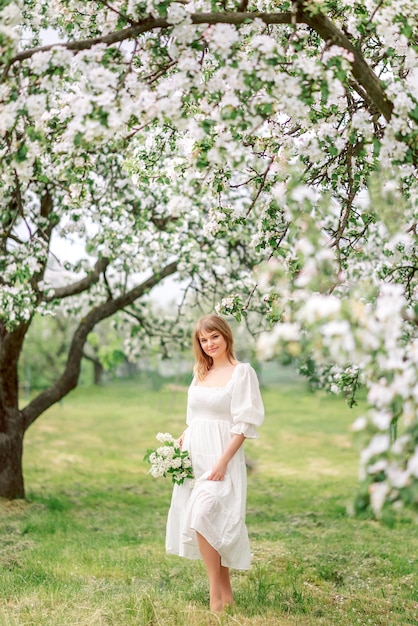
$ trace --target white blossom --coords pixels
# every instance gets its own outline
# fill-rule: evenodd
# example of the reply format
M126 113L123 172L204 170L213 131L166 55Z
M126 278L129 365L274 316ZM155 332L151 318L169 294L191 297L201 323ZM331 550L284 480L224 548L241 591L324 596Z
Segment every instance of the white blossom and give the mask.
M367 418L364 416L359 416L353 423L351 427L351 428L354 432L358 432L363 430L366 428L368 421L367 423Z
M407 466L408 472L414 476L414 477L418 478L418 447L416 447L415 450L414 455L408 460L408 464Z
M221 54L229 54L231 47L238 41L238 34L236 29L233 25L227 24L216 24L211 26L208 32L208 37L211 49L220 53Z
M176 2L173 3L168 6L167 19L168 23L173 24L177 24L185 22L191 24L191 19L190 14L186 7Z
M377 517L379 517L384 503L387 495L388 495L390 488L389 484L385 481L380 482L375 482L370 485L370 494L371 506L373 511Z
M341 302L336 296L327 296L319 294L313 294L310 298L301 308L298 315L298 318L312 324L317 321L335 316L339 313L341 306Z

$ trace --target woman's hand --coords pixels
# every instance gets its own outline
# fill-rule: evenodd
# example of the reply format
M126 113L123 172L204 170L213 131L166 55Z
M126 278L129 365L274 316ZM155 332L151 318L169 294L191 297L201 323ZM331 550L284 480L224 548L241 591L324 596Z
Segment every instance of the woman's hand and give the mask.
M225 461L219 460L212 469L212 470L208 477L208 480L216 481L220 481L223 480L226 473L228 463L223 462Z
M185 433L184 431L180 437L179 437L177 441L179 447L181 451L182 449L183 443L185 435Z
M208 477L208 480L219 481L223 480L225 476L227 469L228 464L231 459L244 442L245 438L244 434L232 434L231 440L226 449L220 458L217 462L213 467Z

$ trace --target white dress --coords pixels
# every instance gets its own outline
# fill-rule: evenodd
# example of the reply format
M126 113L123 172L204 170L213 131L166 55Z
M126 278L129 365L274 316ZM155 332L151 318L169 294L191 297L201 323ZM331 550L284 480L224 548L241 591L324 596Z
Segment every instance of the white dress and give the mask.
M234 369L232 377L224 387L210 387L196 385L195 378L189 388L187 410L187 426L182 448L189 452L195 477L194 481L187 480L181 485L174 485L166 532L166 553L194 559L200 558L196 535L197 530L220 553L222 566L239 569L248 569L250 565L250 548L245 520L246 508L246 470L244 448L240 447L228 464L227 471L222 481L209 481L207 477L229 443L233 434L244 434L246 438L257 438L256 427L262 424L264 417L264 409L256 373L248 363L238 363Z

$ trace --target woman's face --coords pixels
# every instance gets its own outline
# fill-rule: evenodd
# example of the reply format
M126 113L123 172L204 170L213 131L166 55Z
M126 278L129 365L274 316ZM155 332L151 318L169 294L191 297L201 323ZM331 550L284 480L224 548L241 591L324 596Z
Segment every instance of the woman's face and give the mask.
M202 349L206 354L214 359L218 359L220 357L224 357L227 353L227 343L225 339L222 334L218 331L210 331L206 332L202 330L199 334L199 338L200 344Z

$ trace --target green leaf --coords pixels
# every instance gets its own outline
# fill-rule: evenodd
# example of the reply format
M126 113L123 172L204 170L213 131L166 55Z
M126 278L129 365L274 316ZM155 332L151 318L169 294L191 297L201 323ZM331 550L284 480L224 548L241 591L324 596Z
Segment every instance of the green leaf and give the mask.
M17 151L14 156L14 160L19 163L25 160L26 160L28 151L27 145L25 143L21 143Z

